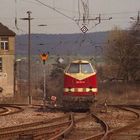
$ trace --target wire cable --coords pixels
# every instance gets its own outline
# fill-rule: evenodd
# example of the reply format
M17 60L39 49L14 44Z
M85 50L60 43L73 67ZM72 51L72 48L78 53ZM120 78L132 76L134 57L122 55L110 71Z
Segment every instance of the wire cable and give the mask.
M58 13L71 20L73 21L75 20L71 17L63 13L55 8L54 8L51 6L42 2L39 0L34 0L37 2L49 8L50 9L51 9Z
M15 0L15 26L18 31L19 29L17 23L17 0Z

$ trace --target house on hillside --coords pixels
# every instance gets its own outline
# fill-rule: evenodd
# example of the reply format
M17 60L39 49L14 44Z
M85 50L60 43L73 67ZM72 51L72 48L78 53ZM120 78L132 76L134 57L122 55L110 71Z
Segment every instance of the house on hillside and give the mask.
M15 54L15 38L16 34L11 30L8 27L4 26L1 22L0 24L0 97L12 97L14 94L14 70Z

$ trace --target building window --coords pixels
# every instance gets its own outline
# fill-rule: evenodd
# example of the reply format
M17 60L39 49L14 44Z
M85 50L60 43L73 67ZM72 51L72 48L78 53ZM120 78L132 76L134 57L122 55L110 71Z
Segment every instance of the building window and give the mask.
M0 43L1 45L1 50L5 50L8 51L9 49L8 37L1 37Z
M0 57L0 72L2 72L2 57Z

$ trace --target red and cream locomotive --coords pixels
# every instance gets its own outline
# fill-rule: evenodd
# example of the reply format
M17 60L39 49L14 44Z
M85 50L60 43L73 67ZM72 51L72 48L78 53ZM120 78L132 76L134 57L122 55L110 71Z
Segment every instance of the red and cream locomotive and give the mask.
M63 101L63 105L65 109L87 109L91 106L90 105L94 103L95 97L97 93L97 88L96 71L94 67L93 67L89 61L81 60L75 60L77 61L72 61L67 67L64 72L64 86Z

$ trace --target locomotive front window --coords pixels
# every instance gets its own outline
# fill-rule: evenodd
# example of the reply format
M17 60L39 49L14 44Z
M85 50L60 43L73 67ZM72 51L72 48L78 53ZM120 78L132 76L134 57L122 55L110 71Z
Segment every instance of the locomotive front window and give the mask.
M71 63L71 64L67 72L70 73L79 73L79 64L77 64Z
M81 64L81 73L87 74L92 73L93 73L93 70L90 64L88 63L83 63L85 64Z

